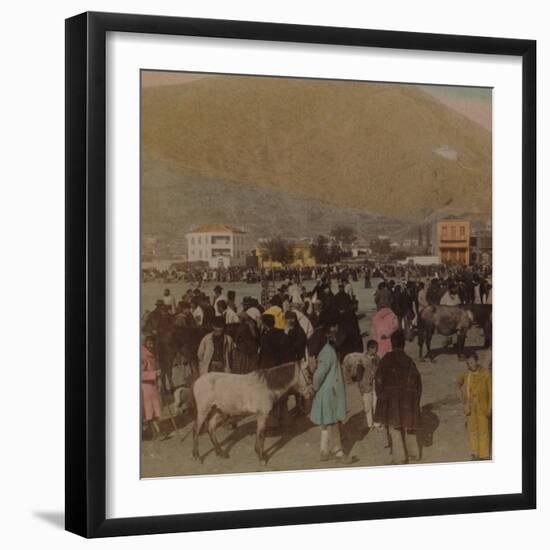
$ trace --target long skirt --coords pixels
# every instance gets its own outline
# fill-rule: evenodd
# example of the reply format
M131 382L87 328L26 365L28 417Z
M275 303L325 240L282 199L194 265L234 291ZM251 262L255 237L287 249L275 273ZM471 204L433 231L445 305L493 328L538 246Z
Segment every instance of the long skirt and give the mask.
M142 382L141 387L142 391L144 420L150 420L161 417L161 410L160 397L156 382Z

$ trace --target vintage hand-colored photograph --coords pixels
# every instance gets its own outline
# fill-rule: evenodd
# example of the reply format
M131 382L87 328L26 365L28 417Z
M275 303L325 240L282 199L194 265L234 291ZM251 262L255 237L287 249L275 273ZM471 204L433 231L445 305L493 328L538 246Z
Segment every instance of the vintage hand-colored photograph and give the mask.
M141 478L478 461L492 459L492 89L475 87L142 70L140 118L141 301L140 404Z

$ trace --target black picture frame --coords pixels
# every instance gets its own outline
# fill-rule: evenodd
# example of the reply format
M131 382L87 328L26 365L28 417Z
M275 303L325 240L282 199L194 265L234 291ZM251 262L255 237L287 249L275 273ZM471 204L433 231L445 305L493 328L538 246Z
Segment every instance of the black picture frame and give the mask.
M84 13L66 20L66 530L87 537L98 537L300 524L528 509L536 508L536 108L536 41L528 40L280 24L107 13ZM318 506L106 519L106 464L106 358L106 151L106 34L110 31L275 41L503 55L521 57L523 73L522 170L522 222L523 238L522 261L522 338L522 489L521 493L451 498Z

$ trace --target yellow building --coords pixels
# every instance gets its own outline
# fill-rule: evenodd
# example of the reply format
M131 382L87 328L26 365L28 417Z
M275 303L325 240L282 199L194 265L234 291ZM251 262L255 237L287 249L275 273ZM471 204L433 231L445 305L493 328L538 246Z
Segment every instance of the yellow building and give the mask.
M470 222L462 219L449 218L441 220L437 224L437 247L440 263L445 264L452 264L469 265L470 261Z
M303 240L298 240L290 243L291 249L291 259L285 266L298 267L312 267L316 265L316 262L312 252L311 244L307 241ZM271 261L267 249L265 248L265 244L260 241L256 247L256 255L258 262L258 266L268 269L275 268L279 268L283 267L283 263L276 261Z

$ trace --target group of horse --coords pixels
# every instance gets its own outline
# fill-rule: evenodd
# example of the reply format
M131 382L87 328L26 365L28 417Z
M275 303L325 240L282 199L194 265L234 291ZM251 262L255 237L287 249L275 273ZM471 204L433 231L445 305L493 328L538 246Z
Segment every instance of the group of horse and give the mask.
M180 409L188 405L192 406L194 419L193 430L193 458L199 460L199 435L205 426L217 456L228 458L228 453L221 446L216 436L216 430L226 419L252 415L256 417L256 432L255 451L261 464L266 465L267 459L264 449L265 432L268 418L276 402L285 394L294 393L309 401L313 395L311 371L304 362L292 362L264 370L258 370L245 374L210 372L198 377L198 372L193 376L194 382L191 388L179 388L174 394L176 407ZM457 335L456 351L459 359L463 357L467 334L475 325L483 330L485 347L491 346L492 320L492 306L488 304L472 304L459 306L446 306L438 305L425 307L417 317L415 326L407 325L404 333L409 341L418 338L419 358L433 360L434 356L431 345L433 336L437 333L449 338ZM194 328L184 332L171 330L158 335L157 342L163 375L168 373L178 353L191 356L204 332ZM422 354L426 346L426 355Z

